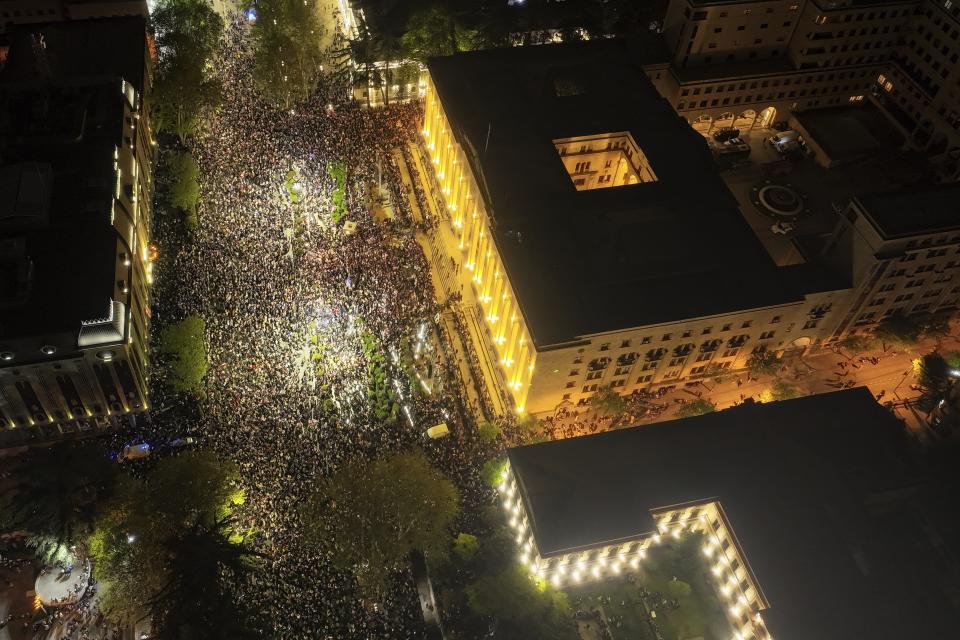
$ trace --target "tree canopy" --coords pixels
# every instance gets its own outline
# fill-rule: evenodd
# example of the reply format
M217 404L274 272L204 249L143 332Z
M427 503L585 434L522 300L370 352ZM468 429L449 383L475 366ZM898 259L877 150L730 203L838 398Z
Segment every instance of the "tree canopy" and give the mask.
M321 482L306 504L307 539L320 544L331 543L334 566L353 571L362 589L375 597L389 588L391 573L403 564L411 550L419 550L429 557L444 554L449 545L451 525L458 512L458 492L450 480L431 466L421 451L411 451L344 467L328 479Z
M906 347L911 346L919 341L922 330L922 326L915 317L899 314L895 314L882 319L874 329L874 336L885 343L893 346Z
M689 402L681 406L677 412L677 417L688 417L701 415L717 411L715 406L710 400L700 398L694 401Z
M176 392L197 394L202 393L204 380L207 369L207 356L205 342L205 321L200 315L190 315L183 320L166 327L160 335L160 351L170 356L168 382Z
M875 349L878 345L877 339L869 335L857 334L847 336L839 342L841 346L847 349L855 355Z
M570 612L569 600L564 592L555 590L542 583L535 583L530 574L521 564L513 563L498 573L481 577L465 589L468 607L475 615L495 619L497 623L498 637L561 640L574 640L579 637Z
M768 375L774 375L780 370L780 360L776 353L763 348L754 351L747 360L747 366L750 373L755 376Z
M936 401L945 396L952 382L950 372L952 368L945 358L936 351L925 355L921 358L918 375L918 383L922 388L922 403L927 409L932 408Z
M451 55L458 52L467 51L477 48L479 35L475 30L467 28L449 9L440 5L435 5L415 12L409 18L405 32L400 40L403 52L411 58L423 61L429 57Z
M165 543L169 560L166 564L166 583L147 603L152 619L155 637L161 640L189 640L251 638L257 636L245 623L232 595L229 581L223 578L240 576L259 567L259 556L241 541L232 541L234 524L228 517L211 522L199 520L178 532Z
M253 27L255 81L267 100L285 109L289 109L309 98L315 90L322 69L323 55L320 42L321 28L316 0L260 0L257 6L258 18Z
M622 396L610 387L603 387L594 394L590 399L590 406L599 412L610 415L615 420L619 419L626 410L627 406L626 401Z
M220 84L206 71L217 49L223 30L223 20L206 0L160 0L151 16L155 31L159 58L151 99L153 107L152 120L158 129L174 133L182 142L195 131L203 114L220 102Z
M183 211L186 215L186 220L188 228L195 228L197 224L196 214L200 191L199 180L199 166L191 154L187 152L172 152L167 155L166 160L167 169L170 179L168 198L170 205Z
M121 475L111 498L104 503L89 543L90 552L94 559L94 577L102 584L100 609L114 621L131 620L140 615L149 602L166 588L172 579L171 568L177 553L192 553L191 549L173 542L202 530L208 530L229 515L233 507L244 500L243 493L238 484L239 472L233 463L221 461L207 453L189 452L177 456L161 459L144 479Z
M81 444L67 443L53 447L33 450L19 462L14 477L16 483L14 487L5 491L0 499L0 528L7 531L22 530L29 534L28 543L42 560L49 561L64 554L71 546L84 544L92 529L99 501L110 495L118 466L111 462L96 444Z

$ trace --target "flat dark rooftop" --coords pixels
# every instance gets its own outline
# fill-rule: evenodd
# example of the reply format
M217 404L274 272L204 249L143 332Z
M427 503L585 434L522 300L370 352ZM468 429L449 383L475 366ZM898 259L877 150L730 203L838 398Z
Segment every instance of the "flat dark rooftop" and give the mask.
M147 52L145 19L141 17L118 17L37 24L12 25L6 28L5 37L10 46L9 55L0 72L0 82L32 82L46 78L73 81L86 77L120 77L133 85L139 93L143 93L145 59ZM39 59L33 41L41 36L45 45L43 58Z
M953 183L940 186L915 190L910 190L862 195L856 197L868 217L884 238L890 239L917 234L960 230L960 184Z
M82 321L106 316L114 289L117 233L111 223L116 177L113 168L114 148L122 143L123 97L115 80L105 78L90 84L45 85L0 83L0 155L3 159L0 184L0 242L21 242L32 265L28 298L0 307L0 339L8 340L28 336L60 334L76 336ZM6 270L0 273L0 288L8 292L17 288L8 260ZM26 176L17 181L20 167L26 167Z
M783 283L772 261L739 213L736 202L719 177L705 142L659 95L632 56L630 44L617 41L596 42L493 50L428 60L428 66L451 126L468 156L494 222L494 236L528 326L538 346L558 344L589 334L792 302L801 295ZM612 188L576 191L553 144L557 138L628 131L649 161L659 181ZM576 95L557 96L556 84L577 88Z
M656 532L649 510L702 500L719 500L770 607L763 616L776 640L828 640L954 637L960 622L960 614L940 590L941 578L928 567L942 567L942 555L960 552L935 546L918 511L923 476L905 455L903 427L864 387L777 403L747 405L703 416L512 449L507 453L527 507L541 556Z

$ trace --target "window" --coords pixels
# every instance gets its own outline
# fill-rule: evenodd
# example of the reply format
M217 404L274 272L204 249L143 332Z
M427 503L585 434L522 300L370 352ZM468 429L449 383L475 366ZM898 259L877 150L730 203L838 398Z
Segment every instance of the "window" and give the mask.
M721 331L729 331L732 327L732 325L730 324L724 324L722 327Z
M580 371L577 369L573 369L573 371L572 369L568 375L571 377L580 375Z
M779 323L781 320L781 316L775 316L771 319L770 323L773 324Z
M602 369L601 371L597 371L589 372L586 377L586 380L595 380L600 378L604 375Z
M701 331L702 335L707 335L711 333L712 331L712 327L706 327Z
M761 333L759 339L763 340L773 338L775 333L774 331L767 331Z
M651 341L651 337L649 336L644 336L641 340L641 344L649 344Z
M663 335L662 340L663 341L669 341L672 339L672 335L671 333L667 333Z
M649 382L653 379L653 375L651 374L647 374L649 375L645 375L638 377L637 382L637 384L641 384Z
M572 381L568 382L567 381L565 388L573 388L576 386L576 382Z
M737 31L743 31L745 30L745 26L744 25L740 25L738 26L737 27Z
M696 375L702 373L707 369L706 365L701 365L703 366L698 366L691 368L690 372L690 375Z
M687 338L685 337L690 337L692 334L692 330L688 330L690 329L683 331L682 337Z
M816 320L810 320L806 322L803 326L803 329L809 329L814 328L818 325L818 320L814 319Z
M610 343L605 343L601 344L599 349L600 351L604 351L609 350L610 346Z
M752 320L747 320L742 323L741 328L749 328L751 325L752 327Z
M672 358L669 362L668 366L672 366L670 367L682 365L685 362L686 358L684 355L684 357Z
M623 340L622 342L621 340L620 348L628 348L632 345L630 340Z

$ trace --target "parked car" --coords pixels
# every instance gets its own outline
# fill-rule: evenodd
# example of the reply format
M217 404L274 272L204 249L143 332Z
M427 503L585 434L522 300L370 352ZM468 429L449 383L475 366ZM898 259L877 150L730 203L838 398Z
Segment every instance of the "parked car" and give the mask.
M713 139L718 142L724 142L739 137L740 133L739 129L731 127L723 127L713 133Z
M771 226L771 231L775 234L782 235L786 235L795 229L795 225L791 223L785 222L778 222Z
M794 130L787 130L776 134L767 139L769 144L780 153L799 147L799 133Z

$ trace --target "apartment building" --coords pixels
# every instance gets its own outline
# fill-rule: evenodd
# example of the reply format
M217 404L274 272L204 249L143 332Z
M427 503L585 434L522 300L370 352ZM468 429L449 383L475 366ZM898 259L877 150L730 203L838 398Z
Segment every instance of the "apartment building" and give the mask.
M931 313L954 312L960 303L960 185L950 184L930 189L859 196L850 201L824 251L824 259L833 262L837 268L852 274L853 292L842 312L842 319L834 330L833 339L865 331L884 318L896 314L907 315Z
M699 2L675 0L668 6L663 27L665 41L672 54L669 79L657 85L659 90L693 126L705 134L717 127L734 126L743 129L766 127L796 111L862 101L869 95L879 74L886 68L904 24L912 10L914 2L888 2L874 8L864 3L819 3L815 1Z
M951 0L830 1L824 0L760 0L753 2L674 0L668 5L663 24L663 38L669 50L669 65L666 71L659 65L647 67L660 93L697 129L705 134L718 127L734 126L742 130L766 126L802 110L875 100L904 135L908 146L928 153L941 180L951 181L960 177L960 67L956 63L960 55L958 9Z
M845 283L814 263L777 268L740 214L735 200L719 177L703 141L673 111L631 61L624 43L607 41L478 52L430 60L422 148L447 210L435 230L432 260L444 276L445 295L461 294L483 337L473 346L491 362L488 388L518 411L549 412L559 404L583 402L605 385L623 391L743 367L754 349L785 350L809 346L828 336L833 316L845 297Z
M819 640L925 638L950 636L960 621L960 610L954 596L959 568L949 548L954 523L949 498L905 452L903 426L864 387L781 402L743 405L713 414L510 449L499 493L517 544L518 559L533 576L560 588L597 584L635 574L638 586L645 584L644 566L664 567L658 555L691 553L673 579L708 586L724 607L701 612L712 635L747 640ZM669 620L672 610L657 612Z
M0 435L5 446L109 427L117 416L147 408L149 307L152 260L150 244L153 144L143 95L149 89L150 65L143 18L120 18L41 25L22 25L7 31L11 48L0 72L0 168L3 209L0 219Z

